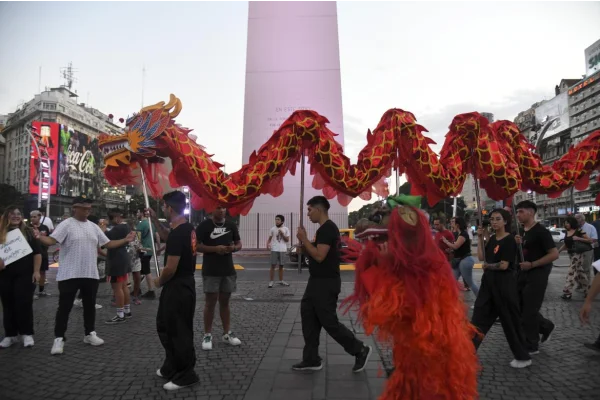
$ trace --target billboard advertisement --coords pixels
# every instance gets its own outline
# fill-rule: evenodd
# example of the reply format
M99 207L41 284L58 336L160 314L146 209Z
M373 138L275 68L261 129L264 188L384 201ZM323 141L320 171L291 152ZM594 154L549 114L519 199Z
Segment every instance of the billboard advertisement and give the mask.
M73 197L83 195L92 199L97 199L100 197L103 165L103 160L99 151L97 139L75 130L65 125L60 125L59 178L59 195Z
M546 131L544 138L549 138L569 128L568 96L566 91L537 107L535 111L536 122L543 127L548 123L554 119L554 120Z
M586 78L594 74L600 70L600 40L599 40L584 50L586 65Z
M59 135L60 125L52 122L46 122L34 121L32 124L33 129L38 132L41 137L39 140L44 146L47 152L50 162L51 184L51 195L57 195L58 172L59 146ZM39 195L39 186L41 179L41 172L39 159L35 144L32 139L31 146L30 171L29 177L29 193L33 195Z

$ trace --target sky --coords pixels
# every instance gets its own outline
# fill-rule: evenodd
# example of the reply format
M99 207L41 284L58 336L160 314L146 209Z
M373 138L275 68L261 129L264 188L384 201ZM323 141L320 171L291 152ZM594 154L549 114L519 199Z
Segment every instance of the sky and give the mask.
M600 38L600 2L337 2L345 144L345 152L353 161L366 142L367 129L374 128L385 111L393 107L412 112L429 131L428 135L441 145L448 126L456 114L474 111L494 113L496 119L512 119L536 102L554 97L554 88L563 78L578 79L585 73L584 49ZM14 112L19 104L30 100L38 91L40 65L42 69L41 87L54 87L64 83L59 70L72 62L76 71L78 100L118 118L137 112L142 104L142 67L146 68L143 105L166 101L172 92L183 101L183 111L176 120L184 126L190 127L215 160L227 165L227 173L241 168L248 2L94 2L28 3L2 2L0 8L0 114ZM366 203L356 198L349 207L350 212Z

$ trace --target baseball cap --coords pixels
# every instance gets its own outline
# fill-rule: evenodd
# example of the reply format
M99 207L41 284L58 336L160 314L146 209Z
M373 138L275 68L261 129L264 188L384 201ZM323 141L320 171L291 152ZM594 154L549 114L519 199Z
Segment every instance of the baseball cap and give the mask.
M72 206L85 206L93 204L93 200L88 198L85 196L79 196L75 197L72 204L74 205Z

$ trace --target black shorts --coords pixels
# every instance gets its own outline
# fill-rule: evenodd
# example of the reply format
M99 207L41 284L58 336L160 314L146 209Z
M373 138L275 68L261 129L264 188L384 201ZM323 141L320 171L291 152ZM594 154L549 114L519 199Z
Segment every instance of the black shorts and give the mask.
M144 254L146 255L140 255L141 265L141 274L144 275L149 275L151 274L150 263L152 256L153 255Z
M49 262L48 258L42 258L41 267L40 266L40 271L48 271L49 267Z

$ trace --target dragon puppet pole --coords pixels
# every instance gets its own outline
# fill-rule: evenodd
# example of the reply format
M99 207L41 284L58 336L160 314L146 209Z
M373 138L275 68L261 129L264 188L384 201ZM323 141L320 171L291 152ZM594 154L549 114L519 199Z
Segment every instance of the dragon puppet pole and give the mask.
M477 208L479 217L479 227L483 227L483 211L481 203L480 192L479 181L477 175L477 171L475 167L474 156L474 151L475 150L471 149L471 162L473 166L473 170L472 171L475 191L476 197ZM483 255L484 259L479 261L486 262L485 257L485 252L484 250ZM484 240L484 236L478 238L478 240ZM483 243L483 248L485 249L485 243Z
M148 218L149 232L151 239L153 255L155 264L157 277L160 277L160 270L159 266L154 238L154 235L151 218L149 215ZM150 206L146 181L145 174L143 168L140 166L141 175L142 179L142 185L145 204L146 208L150 210Z
M299 227L304 228L303 220L304 210L304 200L305 178L305 156L304 149L302 149L301 162L301 172L300 170L301 175L300 194L300 208ZM302 255L298 250L298 274L302 274Z
M511 202L512 204L513 219L515 220L515 225L517 229L517 235L520 235L519 222L518 224L517 216L517 212L515 203L514 198L514 196ZM522 242L518 243L518 248L519 252L520 262L524 262L524 256Z

